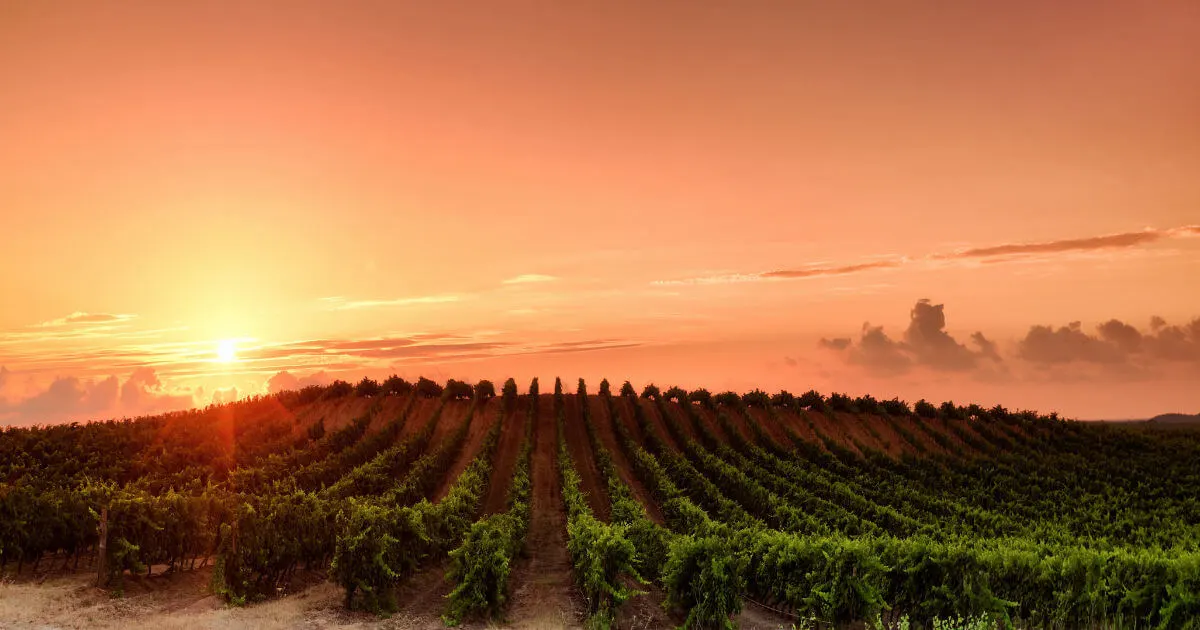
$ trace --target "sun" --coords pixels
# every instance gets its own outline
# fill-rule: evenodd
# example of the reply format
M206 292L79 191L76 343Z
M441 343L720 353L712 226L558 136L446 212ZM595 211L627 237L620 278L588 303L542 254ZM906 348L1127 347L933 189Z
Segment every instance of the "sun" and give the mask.
M225 363L231 363L237 360L235 340L222 340L218 342L216 352L218 362Z

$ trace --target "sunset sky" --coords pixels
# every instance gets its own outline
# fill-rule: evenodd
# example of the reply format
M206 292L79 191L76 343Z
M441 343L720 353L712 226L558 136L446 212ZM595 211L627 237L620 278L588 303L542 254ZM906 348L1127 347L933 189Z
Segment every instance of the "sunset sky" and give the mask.
M387 375L527 380L534 375L742 390L834 391L1056 411L1077 418L1133 418L1200 407L1200 1L1154 2L118 2L0 2L0 425L116 417L206 404L314 382Z

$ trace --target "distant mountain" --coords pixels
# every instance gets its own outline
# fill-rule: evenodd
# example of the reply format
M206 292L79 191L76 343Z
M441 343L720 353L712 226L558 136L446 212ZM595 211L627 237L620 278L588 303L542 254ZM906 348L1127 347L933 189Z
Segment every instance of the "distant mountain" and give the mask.
M1156 416L1145 421L1149 423L1153 424L1172 425L1200 424L1200 414L1168 413Z

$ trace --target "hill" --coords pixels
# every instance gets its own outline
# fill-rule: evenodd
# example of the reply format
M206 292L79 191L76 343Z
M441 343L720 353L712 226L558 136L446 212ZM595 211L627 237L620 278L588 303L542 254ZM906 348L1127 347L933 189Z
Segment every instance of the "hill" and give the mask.
M1200 425L1200 414L1169 413L1156 416L1147 420L1147 423L1159 425Z
M338 384L197 411L116 423L6 430L0 439L0 572L0 624L63 627L179 626L392 627L375 613L395 612L412 627L441 628L443 618L481 629L492 620L514 627L709 627L730 621L744 628L778 628L812 617L840 624L911 621L916 627L951 618L1013 619L1019 627L1086 627L1136 618L1141 626L1184 628L1189 593L1200 591L1200 535L1189 509L1200 501L1200 432L1080 422L1002 409L831 396L644 389L601 383L597 395L580 380L574 392L541 393L535 380L522 395L510 378L497 397L490 383L407 383L396 378L383 386ZM130 601L98 596L88 585L97 579ZM102 513L107 531L103 555L98 533Z

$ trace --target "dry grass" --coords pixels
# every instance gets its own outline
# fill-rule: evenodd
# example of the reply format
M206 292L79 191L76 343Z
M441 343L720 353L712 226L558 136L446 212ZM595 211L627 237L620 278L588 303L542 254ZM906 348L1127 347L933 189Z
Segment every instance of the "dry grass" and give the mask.
M92 629L144 627L159 630L222 629L271 630L336 628L350 630L360 629L425 630L445 627L437 617L415 617L402 614L383 619L359 613L346 613L341 608L342 593L335 584L321 583L289 597L240 608L226 607L208 591L206 570L129 582L124 597L115 597L103 590L91 587L91 575L77 574L47 579L44 583L0 581L0 628L17 630ZM576 627L554 610L536 611L527 619L513 619L511 625L467 624L465 628L515 627L542 630Z

